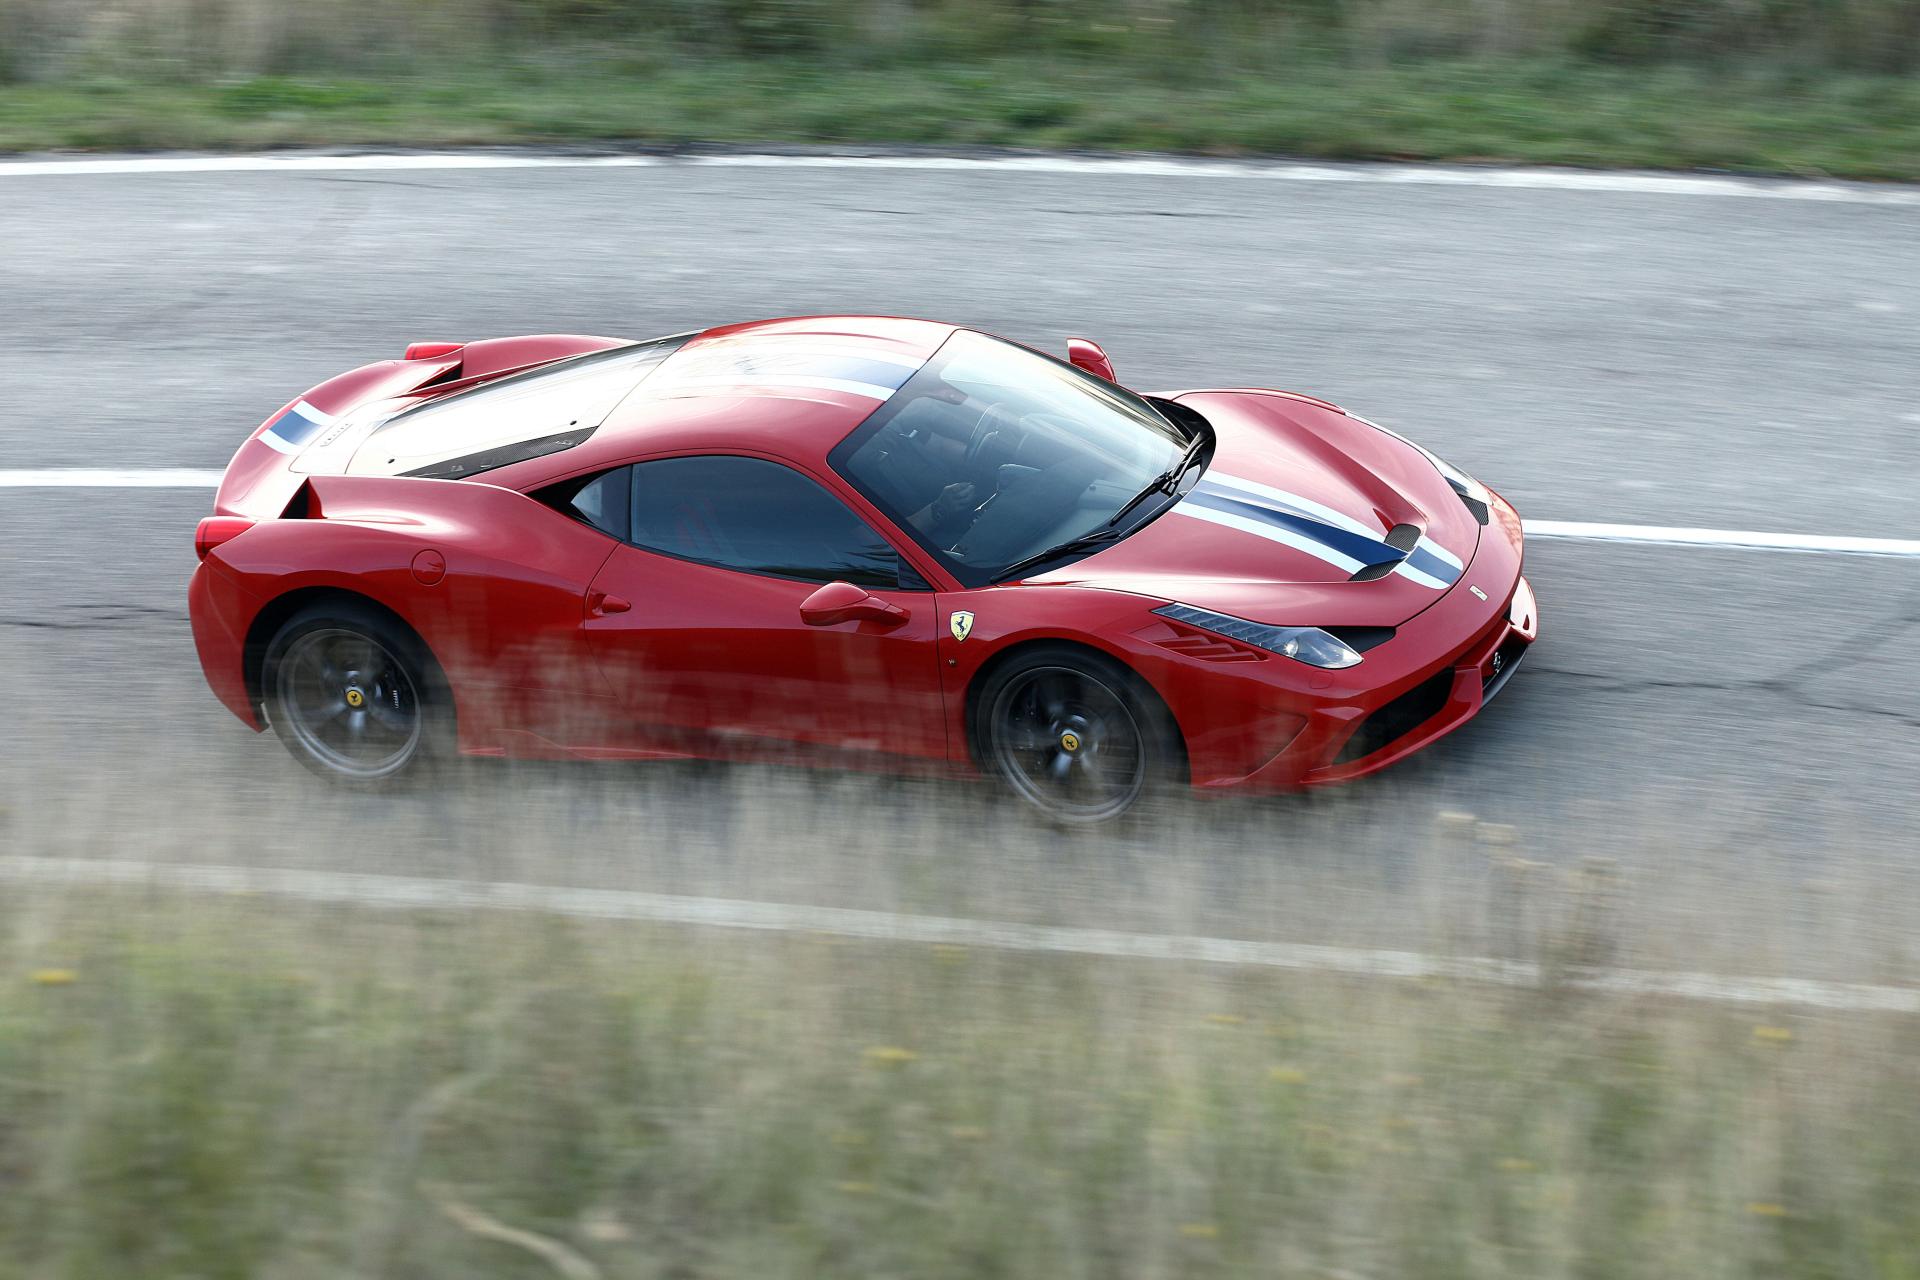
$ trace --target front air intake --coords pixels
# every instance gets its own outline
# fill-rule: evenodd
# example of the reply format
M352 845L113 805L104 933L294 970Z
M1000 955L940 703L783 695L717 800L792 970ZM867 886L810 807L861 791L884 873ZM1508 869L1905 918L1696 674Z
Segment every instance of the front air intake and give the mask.
M1450 698L1455 674L1449 667L1391 701L1365 719L1343 747L1334 763L1342 765L1355 762L1385 748L1429 722L1445 708Z

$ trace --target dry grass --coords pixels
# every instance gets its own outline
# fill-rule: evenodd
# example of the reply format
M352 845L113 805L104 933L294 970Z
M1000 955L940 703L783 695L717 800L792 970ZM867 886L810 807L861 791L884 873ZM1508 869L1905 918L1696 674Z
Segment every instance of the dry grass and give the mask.
M1920 1265L1920 1127L1913 1018L1734 1008L1534 990L1348 980L1206 967L488 915L379 913L274 901L8 886L0 900L0 1276L1307 1276L1318 1277L1911 1276ZM966 790L759 770L496 770L447 795L348 804L254 752L249 789L135 758L42 786L24 768L11 780L5 852L311 866L610 885L1026 920L1590 961L1911 981L1912 893L1865 856L1827 849L1816 886L1729 850L1682 848L1615 825L1605 858L1549 867L1527 859L1526 835L1447 819L1412 844L1354 854L1388 795L1315 805L1181 807L1129 834L1065 840L982 812Z
M1920 1254L1920 1109L1913 1101L1914 1020L1739 1011L1452 987L1340 982L1206 969L495 918L397 917L267 904L35 893L0 910L0 1275L316 1275L1517 1276L1912 1275Z

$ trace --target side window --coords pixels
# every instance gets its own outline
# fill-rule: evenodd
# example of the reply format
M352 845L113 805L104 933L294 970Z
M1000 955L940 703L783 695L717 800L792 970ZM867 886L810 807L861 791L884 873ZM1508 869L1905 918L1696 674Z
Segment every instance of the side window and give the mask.
M631 467L621 467L597 475L563 482L531 495L558 511L624 542L630 535L628 513Z
M817 483L784 466L763 460L728 455L660 460L633 466L630 505L631 541L641 547L690 560L751 572L813 582L842 580L869 587L925 586L887 543L845 505Z
M593 527L623 540L629 537L628 503L630 488L630 468L622 467L595 477L577 491L570 501L571 512Z

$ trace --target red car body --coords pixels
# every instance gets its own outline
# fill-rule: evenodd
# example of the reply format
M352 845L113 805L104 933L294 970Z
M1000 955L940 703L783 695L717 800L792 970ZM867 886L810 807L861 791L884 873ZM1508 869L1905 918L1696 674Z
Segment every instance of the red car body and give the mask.
M1255 530L1228 510L1172 509L1123 539L1063 566L995 585L968 587L836 469L828 455L875 410L874 398L808 380L672 387L624 399L587 439L563 451L495 467L476 480L350 474L344 439L371 421L549 362L623 345L614 339L552 335L423 346L319 384L266 421L234 456L202 533L189 599L196 646L212 691L248 727L263 728L262 654L276 627L303 603L332 592L366 598L405 621L446 675L461 754L528 757L763 757L965 775L979 772L967 718L984 673L1024 646L1043 641L1082 646L1124 664L1165 703L1192 788L1270 791L1353 778L1383 768L1465 723L1504 680L1538 628L1532 592L1522 575L1522 524L1511 506L1489 491L1477 510L1423 450L1320 399L1265 389L1187 391L1165 397L1204 416L1215 442L1205 471L1253 501L1268 485L1335 522L1380 533L1409 524L1459 574L1448 584L1397 571L1370 578ZM870 606L838 622L818 583L754 574L655 553L610 537L532 496L561 481L644 460L718 455L764 458L810 477L880 534L931 590L845 590ZM666 367L706 348L800 337L908 365L931 358L956 328L918 320L823 316L712 329L690 338ZM1172 602L1272 626L1360 629L1389 636L1344 670L1318 668L1156 611Z

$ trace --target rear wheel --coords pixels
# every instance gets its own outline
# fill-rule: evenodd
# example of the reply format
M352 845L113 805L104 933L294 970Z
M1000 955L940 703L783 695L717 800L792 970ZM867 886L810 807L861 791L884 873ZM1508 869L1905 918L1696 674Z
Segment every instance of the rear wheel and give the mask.
M1167 779L1173 755L1172 733L1164 711L1123 666L1097 655L1064 646L1025 653L991 675L977 703L975 733L982 765L1049 818L1067 824L1091 824L1117 819Z
M376 786L416 773L428 759L438 754L450 726L437 670L413 633L381 611L347 601L310 606L290 619L271 640L264 661L262 687L270 725L293 756L316 774L351 785Z

